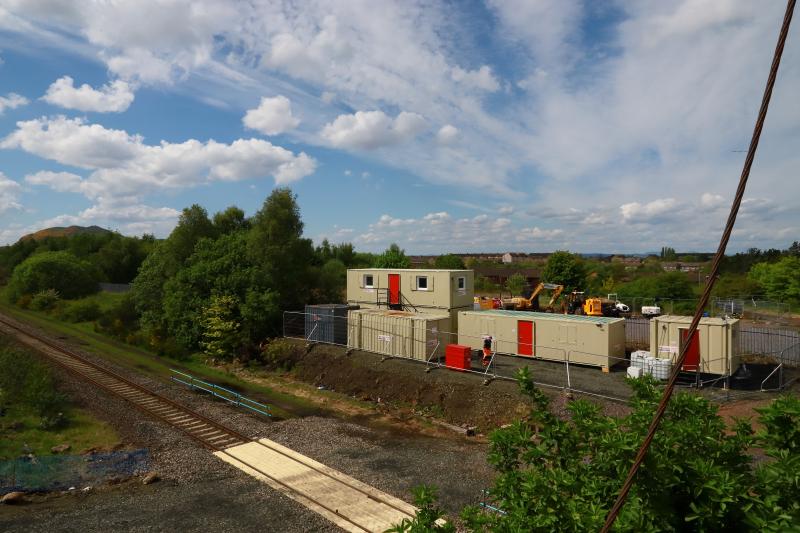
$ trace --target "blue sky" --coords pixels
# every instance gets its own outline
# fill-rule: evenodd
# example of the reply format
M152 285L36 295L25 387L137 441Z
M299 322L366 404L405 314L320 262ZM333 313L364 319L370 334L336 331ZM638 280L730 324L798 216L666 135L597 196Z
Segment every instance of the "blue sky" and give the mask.
M233 2L225 0L147 0L110 3L55 0L0 0L0 245L31 231L52 225L96 224L130 234L168 235L182 208L198 202L212 213L236 204L252 215L275 186L289 186L297 195L310 238L353 242L359 250L379 251L395 241L411 253L512 250L516 251L645 252L669 245L681 250L712 250L719 238L752 129L783 10L783 2L758 4L741 0L606 2L519 0L475 2ZM800 43L791 32L749 190L730 249L784 247L799 238L800 107L792 96L800 90Z

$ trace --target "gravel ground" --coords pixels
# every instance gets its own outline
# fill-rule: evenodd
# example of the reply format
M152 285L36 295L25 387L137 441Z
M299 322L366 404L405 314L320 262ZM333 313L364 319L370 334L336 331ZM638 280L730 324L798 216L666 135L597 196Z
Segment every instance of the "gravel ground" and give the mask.
M102 487L87 494L32 499L30 504L0 508L0 531L104 531L124 529L133 531L192 530L221 530L336 531L334 525L269 487L217 459L186 436L134 409L126 402L94 388L60 369L60 387L74 400L117 428L127 448L147 447L150 451L152 468L163 480L145 487L137 480L114 487ZM268 437L360 480L408 501L413 487L425 483L439 486L443 507L456 514L464 504L476 502L481 488L490 486L493 474L485 459L487 445L458 436L437 439L384 428L367 427L336 418L308 417L274 422L265 418L252 416L205 395L139 375L104 361L98 361L130 379L255 438ZM87 358L97 361L97 357L81 352Z

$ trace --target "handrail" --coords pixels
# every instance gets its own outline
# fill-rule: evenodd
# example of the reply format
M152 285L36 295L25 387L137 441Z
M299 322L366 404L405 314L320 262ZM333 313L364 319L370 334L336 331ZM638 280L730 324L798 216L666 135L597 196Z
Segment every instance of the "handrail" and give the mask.
M215 384L203 381L195 377L175 369L169 369L174 373L189 379L189 382L175 377L170 378L171 380L188 386L192 389L196 389L201 390L232 404L246 408L266 416L271 417L272 415L269 411L269 406L243 396L236 392ZM217 390L233 395L235 399L230 398L217 392Z

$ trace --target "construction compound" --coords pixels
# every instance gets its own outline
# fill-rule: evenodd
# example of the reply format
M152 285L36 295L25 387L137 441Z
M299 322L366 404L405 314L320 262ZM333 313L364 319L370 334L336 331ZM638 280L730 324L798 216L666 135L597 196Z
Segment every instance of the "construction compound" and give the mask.
M364 309L349 311L347 342L349 348L361 349L384 355L402 357L426 361L436 354L444 355L444 343L441 333L450 326L451 319L449 314L435 314L375 309Z
M682 370L721 375L732 375L739 367L741 362L738 350L739 319L702 318L698 326L697 332L688 351ZM650 323L650 352L654 358L676 360L685 339L692 317L684 316L663 315L652 319Z

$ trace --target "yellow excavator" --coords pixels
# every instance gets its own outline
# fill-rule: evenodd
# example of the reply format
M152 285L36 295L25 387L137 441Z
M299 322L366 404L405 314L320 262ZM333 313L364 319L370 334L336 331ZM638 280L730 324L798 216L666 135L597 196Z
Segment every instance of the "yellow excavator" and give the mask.
M528 298L520 297L515 297L507 299L503 299L502 304L503 309L514 310L529 310L538 311L540 308L538 297L543 290L552 290L551 299L544 310L552 312L555 303L565 288L562 285L542 282L537 285Z
M608 298L594 297L586 298L583 292L575 291L569 297L566 313L593 316L618 317L630 311L629 307L616 299Z

